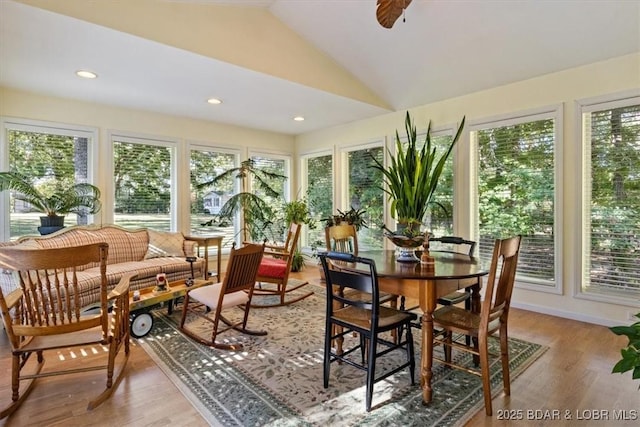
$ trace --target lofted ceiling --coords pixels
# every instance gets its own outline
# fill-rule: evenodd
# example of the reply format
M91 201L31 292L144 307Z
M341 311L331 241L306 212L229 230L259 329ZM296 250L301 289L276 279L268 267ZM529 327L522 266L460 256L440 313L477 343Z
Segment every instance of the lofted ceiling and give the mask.
M38 93L295 135L421 105L623 55L640 52L640 0L573 1L414 0L391 29L385 29L376 21L376 0L148 0L73 2L42 0L0 0L0 86ZM73 73L82 67L93 70L100 76L92 81L78 79ZM217 106L206 104L208 97L218 97L224 102ZM306 117L301 123L291 120L298 115Z

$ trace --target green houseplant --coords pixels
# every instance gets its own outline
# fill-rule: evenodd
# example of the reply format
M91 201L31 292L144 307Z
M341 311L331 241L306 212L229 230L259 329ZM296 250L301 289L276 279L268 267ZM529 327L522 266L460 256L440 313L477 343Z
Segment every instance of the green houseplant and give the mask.
M98 187L88 183L82 183L66 184L60 181L54 181L49 186L37 184L37 180L15 172L0 172L0 191L11 190L16 191L15 198L29 204L35 209L45 214L41 219L41 227L57 227L62 228L64 221L64 216L69 213L75 213L80 215L89 214L94 214L100 211L101 207L100 197L101 193Z
M625 335L628 339L628 343L627 347L621 349L621 358L613 368L612 373L623 373L628 371L632 371L632 379L640 379L640 321L638 321L629 326L619 326L611 327L610 330L617 335ZM640 312L634 316L640 319Z
M466 121L464 116L453 139L444 152L438 157L436 148L431 141L431 123L429 123L423 146L418 148L416 125L412 122L411 115L407 111L405 121L405 127L407 139L407 147L403 148L403 142L396 130L396 152L395 156L389 151L390 165L386 168L381 162L374 158L375 165L371 166L383 173L383 184L380 188L386 193L390 202L390 215L397 220L399 232L410 238L421 234L420 226L432 203L445 164L462 133Z
M341 211L340 209L337 209L337 214L332 215L329 217L321 219L325 224L325 228L344 223L354 225L357 231L363 228L368 228L364 215L367 210L355 209L352 205L349 210L345 211Z
M315 221L312 217L306 200L302 199L287 202L284 207L284 217L286 224L296 223L305 224L311 229L315 228ZM293 257L291 271L296 272L300 271L304 268L305 264L304 254L302 252L299 247L296 247Z
M225 202L217 216L217 221L213 219L202 224L204 226L210 226L217 222L224 224L232 222L237 213L242 219L242 233L243 241L255 241L262 240L265 236L265 230L270 227L276 214L266 199L257 194L248 191L250 178L255 189L265 196L278 199L282 196L273 187L273 183L284 181L286 176L260 168L253 159L248 159L241 162L239 167L230 168L208 181L197 184L198 189L211 187L231 177L240 180L241 187L240 192L233 195Z

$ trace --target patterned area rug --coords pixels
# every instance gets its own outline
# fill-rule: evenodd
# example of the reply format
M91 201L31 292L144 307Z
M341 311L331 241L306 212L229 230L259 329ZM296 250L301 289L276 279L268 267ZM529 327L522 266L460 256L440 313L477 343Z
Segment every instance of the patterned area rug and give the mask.
M211 425L236 426L301 426L305 425L358 426L410 425L431 426L460 426L483 408L482 385L479 377L438 364L434 364L433 401L428 405L422 405L420 385L411 386L407 370L374 384L372 412L365 412L365 372L347 365L332 364L329 388L323 389L322 373L325 303L323 290L317 290L313 296L286 307L251 310L248 328L268 330L268 336L252 337L231 331L223 333L220 338L245 344L242 352L222 351L203 346L182 335L177 328L180 313L178 309L170 316L160 309L153 311L155 322L151 333L138 341L141 345ZM546 351L545 347L510 337L511 380L515 381L518 375ZM496 362L492 382L494 396L502 391L500 364ZM379 362L380 372L393 365L393 357L405 358L402 352L392 352ZM419 368L420 331L416 329L414 337ZM465 362L471 364L471 356L462 356ZM416 367L416 381L419 385L419 370ZM203 329L202 336L210 334ZM196 323L198 329L204 325Z

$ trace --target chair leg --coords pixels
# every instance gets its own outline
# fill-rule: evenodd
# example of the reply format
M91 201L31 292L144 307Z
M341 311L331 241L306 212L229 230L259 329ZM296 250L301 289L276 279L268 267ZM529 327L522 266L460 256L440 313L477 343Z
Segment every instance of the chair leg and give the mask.
M129 354L125 352L120 363L117 374L115 370L115 361L119 353L120 347L121 345L116 338L114 338L110 345L109 354L109 361L107 378L107 385L102 393L88 403L87 408L89 410L95 409L110 397L117 388L123 377L126 370Z
M331 354L332 330L338 327L328 320L326 321L325 335L324 356L323 363L323 385L325 389L328 388L329 384Z
M450 331L445 331L444 336L444 342L443 349L445 356L445 361L451 363L452 357L452 337L453 333Z
M20 383L20 368L22 360L21 361L22 356L18 355L14 355L12 358L12 402L5 408L0 411L0 419L4 419L16 411L25 400L33 389L37 378L30 379L26 384L21 393L19 389ZM40 373L44 364L44 359L42 356L42 352L38 352L37 365L33 375L36 375Z
M371 409L372 403L372 398L375 379L375 370L376 354L377 338L376 334L372 334L372 335L369 339L367 368L366 393L366 410L368 413Z
M510 378L509 365L508 342L506 323L505 326L501 329L500 334L501 356L503 376L503 380L504 392L506 395L510 395Z
M263 330L253 330L247 329L246 325L247 325L250 307L250 300L244 307L244 314L241 328L239 325L232 326L233 329L245 334L255 336L263 336L267 335L267 331ZM225 320L221 315L220 318Z
M488 348L487 337L483 335L479 340L480 365L482 378L483 388L483 392L485 407L485 411L487 416L492 416L491 388L489 363Z
M411 328L411 327L408 323L407 328L407 352L408 360L410 364L409 368L410 372L411 386L415 384L415 358L413 342L413 338Z

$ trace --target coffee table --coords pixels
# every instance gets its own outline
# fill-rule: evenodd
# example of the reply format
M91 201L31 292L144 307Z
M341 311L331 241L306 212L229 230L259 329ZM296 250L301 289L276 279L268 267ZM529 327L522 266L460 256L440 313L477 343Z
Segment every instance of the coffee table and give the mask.
M162 292L156 292L154 287L149 287L139 290L140 296L138 300L133 300L134 291L129 292L130 324L130 332L133 337L140 338L146 336L151 330L153 326L153 317L150 313L150 310L161 303L168 302L168 312L171 314L173 307L174 300L185 295L188 290L197 288L214 283L212 280L196 279L191 286L187 286L185 280L181 280L174 282L168 284L169 290Z

